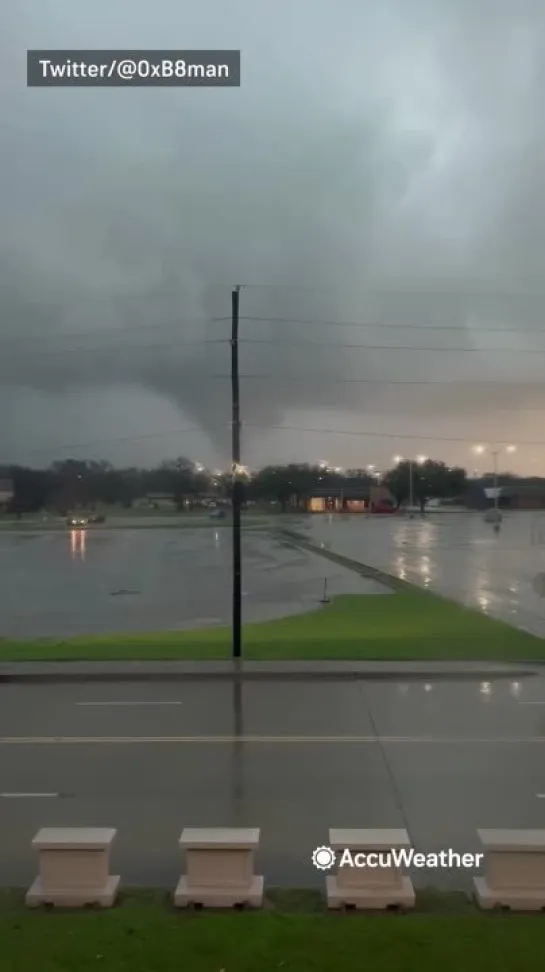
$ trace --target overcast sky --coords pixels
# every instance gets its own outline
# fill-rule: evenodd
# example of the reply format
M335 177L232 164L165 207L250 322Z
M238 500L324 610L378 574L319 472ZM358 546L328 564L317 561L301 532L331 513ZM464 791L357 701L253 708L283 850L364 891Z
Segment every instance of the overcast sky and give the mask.
M522 443L545 441L545 49L545 8L541 0L276 0L275 4L245 0L114 0L17 0L0 11L0 331L0 460L41 464L67 454L143 464L181 454L213 466L229 460L229 321L232 284L249 284L241 293L241 350L242 384L243 460L252 466L272 461L323 460L342 466L386 465L394 454L425 454L475 467L471 442L518 442L519 452L505 467L545 473L545 448ZM25 89L26 48L173 48L241 48L241 89Z

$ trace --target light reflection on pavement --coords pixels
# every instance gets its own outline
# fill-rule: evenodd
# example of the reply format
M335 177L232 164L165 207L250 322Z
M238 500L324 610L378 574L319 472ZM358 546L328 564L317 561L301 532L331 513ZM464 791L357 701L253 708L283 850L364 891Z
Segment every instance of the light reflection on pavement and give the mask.
M545 514L520 512L505 515L500 532L496 535L481 513L429 513L426 519L342 516L313 517L308 523L308 533L315 542L329 544L331 550L391 573L400 578L438 592L540 636L545 636L545 598L541 595L540 575L545 573Z

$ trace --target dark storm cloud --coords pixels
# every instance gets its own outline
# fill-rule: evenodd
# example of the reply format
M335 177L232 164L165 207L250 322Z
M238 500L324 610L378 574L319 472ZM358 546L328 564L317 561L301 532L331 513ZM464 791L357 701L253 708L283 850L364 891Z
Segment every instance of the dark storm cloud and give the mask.
M545 262L543 93L545 16L540 3L395 0L385 4L304 2L257 6L246 0L225 7L219 0L203 5L137 0L96 3L85 12L68 2L21 2L1 12L4 71L0 108L2 127L0 281L2 339L20 339L1 345L0 376L13 421L5 445L17 444L17 415L29 408L24 388L63 396L69 409L81 389L142 388L142 415L146 414L146 390L175 404L186 419L204 426L219 449L226 446L229 408L229 344L186 344L228 337L230 305L230 283L267 284L241 292L242 317L375 322L370 330L242 320L241 333L257 342L242 346L242 373L264 376L243 381L244 411L254 425L277 426L295 410L333 409L330 426L357 424L365 414L382 415L403 431L407 417L425 417L430 433L440 436L444 417L459 417L460 436L479 437L478 416L492 416L500 404L544 406L539 386L545 356L518 353L545 347L544 338L528 331L542 326L542 300L530 297L478 296L474 291L543 291L542 269ZM173 47L180 36L180 47L242 47L244 84L240 90L25 90L21 71L26 47ZM469 382L463 393L449 385L379 385L380 382ZM392 323L437 325L446 331L381 328ZM82 337L34 341L64 331L82 333ZM518 328L518 333L482 333L482 327ZM62 423L43 441L63 441ZM532 418L510 432L526 438ZM438 351L380 350L430 346ZM445 348L480 349L479 353L447 352ZM379 347L367 350L346 346L359 342Z

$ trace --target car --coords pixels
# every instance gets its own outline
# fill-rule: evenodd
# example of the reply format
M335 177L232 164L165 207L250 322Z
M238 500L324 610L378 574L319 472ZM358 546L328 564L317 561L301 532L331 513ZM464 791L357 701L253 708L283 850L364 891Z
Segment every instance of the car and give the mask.
M211 518L218 519L223 519L227 516L225 510L221 509L215 509L210 515Z
M393 504L386 500L387 501L380 501L372 506L371 512L375 514L384 515L394 515L398 513L398 510Z
M89 524L101 524L105 523L105 516L101 514L97 515L95 515L91 516L88 520Z
M86 518L72 517L67 518L67 525L73 527L78 527L80 528L86 526L88 522Z

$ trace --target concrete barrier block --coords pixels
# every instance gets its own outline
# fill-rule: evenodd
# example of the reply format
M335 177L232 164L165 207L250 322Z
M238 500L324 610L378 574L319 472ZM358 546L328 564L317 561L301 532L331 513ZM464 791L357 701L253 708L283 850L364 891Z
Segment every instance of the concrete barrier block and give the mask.
M410 877L404 873L402 868L385 859L392 850L410 849L411 843L406 830L394 829L330 829L329 842L337 857L348 849L354 859L358 854L377 855L375 861L382 865L359 867L339 864L337 874L327 877L326 885L328 909L348 908L382 910L398 908L405 910L415 906L415 894Z
M111 846L117 833L115 829L103 828L46 828L39 831L32 843L39 856L39 874L26 896L26 905L32 907L47 904L59 907L74 908L95 905L110 907L114 904L121 878L109 875L109 858Z
M475 894L477 902L482 909L489 910L496 908L503 908L515 911L545 911L545 830L478 830L484 853L484 876L474 879Z
M185 828L178 843L186 855L186 874L181 877L175 892L174 901L176 907L201 906L215 908L249 907L258 908L263 905L264 878L254 874L254 857L259 844L260 832L258 828Z

